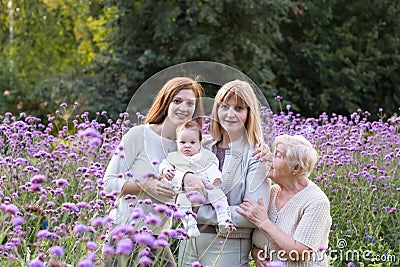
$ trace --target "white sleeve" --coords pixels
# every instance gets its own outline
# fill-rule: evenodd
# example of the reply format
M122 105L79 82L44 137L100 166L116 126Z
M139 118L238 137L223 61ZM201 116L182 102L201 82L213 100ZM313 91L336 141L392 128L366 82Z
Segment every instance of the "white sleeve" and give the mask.
M218 159L215 156L214 159L211 164L211 165L207 167L206 172L207 178L212 184L216 178L220 178L222 182L222 174L218 167L219 165Z
M160 162L158 169L159 167L159 171L161 175L163 169L168 168L174 168L174 166L170 164L170 163L167 159L163 159L161 163Z
M131 178L127 175L131 166L140 153L142 144L139 140L143 140L143 128L139 127L133 127L123 136L121 142L116 148L114 153L108 165L104 175L104 190L107 192L117 191L121 192L124 185L126 181Z

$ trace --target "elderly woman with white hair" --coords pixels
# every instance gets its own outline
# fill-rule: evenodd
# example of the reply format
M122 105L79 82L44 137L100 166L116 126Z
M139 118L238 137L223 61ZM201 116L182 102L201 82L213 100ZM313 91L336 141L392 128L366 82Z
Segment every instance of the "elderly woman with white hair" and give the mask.
M286 262L288 267L311 266L315 265L322 266L328 266L328 260L324 251L328 246L328 238L332 221L330 214L330 203L324 192L313 182L309 180L309 176L317 161L318 154L309 141L302 136L281 135L275 138L273 146L274 150L272 166L267 176L275 183L271 188L270 201L267 211L261 198L258 202L246 198L237 211L256 225L257 229L253 233L253 245L252 256L258 266L265 266L266 261L280 260Z

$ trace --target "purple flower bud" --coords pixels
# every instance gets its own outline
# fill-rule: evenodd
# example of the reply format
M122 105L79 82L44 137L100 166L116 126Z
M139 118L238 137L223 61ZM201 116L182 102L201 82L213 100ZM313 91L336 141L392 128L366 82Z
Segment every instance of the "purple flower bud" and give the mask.
M142 256L139 260L139 265L144 266L151 266L152 262L151 258L150 258L147 256Z
M105 245L103 248L102 252L104 253L102 254L109 255L114 255L115 251L113 247L109 245Z
M95 266L92 261L93 260L87 259L82 259L84 260L80 260L77 265L79 267L93 267Z
M91 226L95 227L102 226L103 224L103 218L99 217L94 217L96 218L93 218L91 222Z
M144 221L147 225L148 224L160 225L161 221L161 218L157 215L150 213L144 217Z
M49 253L54 255L59 258L60 257L64 255L64 249L60 246L54 246L50 248Z
M134 241L137 243L145 244L149 246L151 248L155 248L154 243L156 240L156 239L152 234L148 233L139 233L141 232L134 234Z
M141 208L134 208L132 211L130 218L134 220L135 219L137 219L143 216L143 212Z
M14 227L17 226L22 225L20 224L25 224L25 220L24 218L20 216L17 216L13 218L12 223Z
M34 184L38 184L41 183L46 182L46 177L43 175L40 174L38 175L33 176L30 180L30 182Z
M3 207L2 207L5 211L12 214L13 215L17 215L15 214L19 213L19 210L17 206L13 204L8 204L10 205L5 205L4 209Z
M192 262L192 267L202 267L202 264L198 261L194 261L196 262Z
M266 266L269 267L286 267L286 266L283 262L279 261L269 261L271 262L267 262Z
M78 223L78 224L75 225L73 229L73 230L76 236L77 235L84 235L85 233L88 229L88 227L86 225Z
M89 145L93 147L97 147L101 145L102 144L102 140L96 137L94 137L89 140Z
M46 266L43 261L38 258L33 259L32 261L30 261L28 266L31 267L44 267Z
M96 129L92 128L87 128L87 129L79 131L78 133L78 137L80 138L87 137L95 137L97 138L101 136L99 132Z
M128 255L132 252L133 248L133 243L131 239L129 238L123 238L117 242L116 249L116 254Z
M86 245L89 250L96 250L98 246L95 242L89 241Z

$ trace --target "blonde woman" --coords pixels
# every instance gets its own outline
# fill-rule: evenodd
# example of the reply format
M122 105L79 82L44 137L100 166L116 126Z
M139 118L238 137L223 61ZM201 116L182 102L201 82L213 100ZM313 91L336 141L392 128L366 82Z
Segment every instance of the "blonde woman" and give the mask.
M236 210L245 198L256 200L263 197L265 201L264 209L268 208L270 185L269 179L266 179L267 163L258 161L253 155L254 149L257 145L263 143L258 101L250 84L244 81L234 80L223 85L217 93L212 111L211 134L212 138L204 138L202 145L216 154L223 179L222 189L226 196L229 204L232 220L237 229L227 234L219 233L216 212L211 203L200 206L197 213L197 219L200 235L181 242L179 249L179 266L192 266L193 262L199 261L204 266L215 266L219 267L234 266L248 266L248 258L251 247L251 238L255 225L240 214ZM186 174L184 178L184 188L201 187L199 180L193 174Z
M316 151L308 140L299 135L292 136L286 135L277 136L274 142L273 164L267 176L275 183L271 189L269 209L265 209L264 203L265 199L257 202L246 198L237 211L256 225L257 229L253 235L254 248L252 255L256 262L258 267L265 266L266 261L276 260L285 261L288 267L319 266L328 266L328 259L324 252L328 247L328 237L332 220L330 214L330 203L326 195L316 184L309 180L309 176L315 166L318 156Z

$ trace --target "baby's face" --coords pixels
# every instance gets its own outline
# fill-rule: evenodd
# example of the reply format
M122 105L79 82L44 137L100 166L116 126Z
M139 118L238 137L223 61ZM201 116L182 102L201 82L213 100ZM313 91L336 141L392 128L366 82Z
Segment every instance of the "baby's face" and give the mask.
M177 140L178 151L183 155L187 156L191 156L199 152L201 146L198 135L197 131L192 130L188 129L182 129L179 134Z

